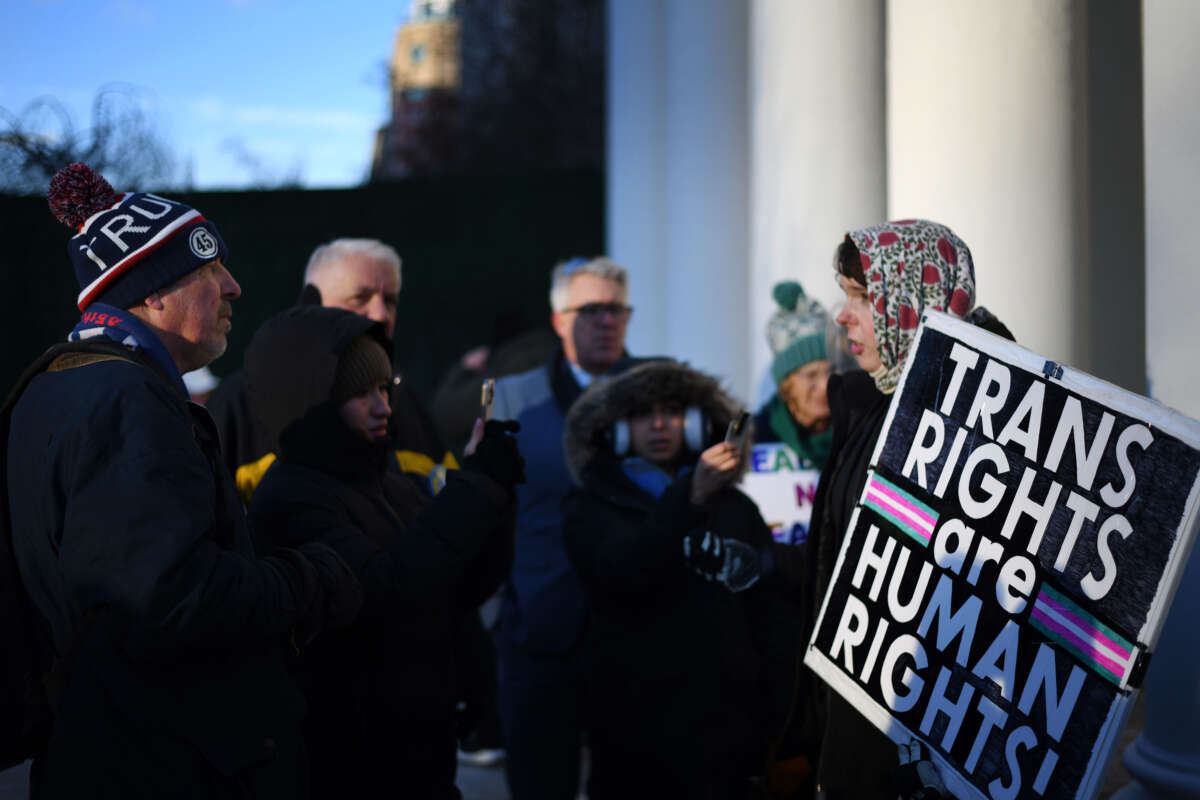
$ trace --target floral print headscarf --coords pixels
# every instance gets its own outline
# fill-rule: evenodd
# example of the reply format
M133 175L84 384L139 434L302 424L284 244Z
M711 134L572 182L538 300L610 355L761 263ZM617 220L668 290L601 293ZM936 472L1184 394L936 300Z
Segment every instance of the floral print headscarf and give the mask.
M968 246L946 226L926 220L912 219L885 223L851 232L846 235L858 248L865 277L868 301L873 304L873 326L883 369L873 375L880 390L890 394L897 386L921 316L927 309L943 311L964 318L974 305L975 281L972 258Z

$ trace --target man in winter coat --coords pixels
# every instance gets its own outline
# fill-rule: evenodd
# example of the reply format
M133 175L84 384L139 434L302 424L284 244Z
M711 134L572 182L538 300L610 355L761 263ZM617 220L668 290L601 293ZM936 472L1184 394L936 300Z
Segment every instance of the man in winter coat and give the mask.
M588 796L597 800L644 798L748 798L751 778L761 773L770 741L784 714L773 714L766 659L792 653L797 632L780 606L780 587L773 577L762 578L737 594L717 579L724 566L716 541L738 540L765 555L772 538L754 503L731 486L742 474L746 452L719 437L740 409L714 379L672 360L646 363L586 390L569 412L563 446L578 487L566 497L563 528L569 555L586 589L591 613L589 682L593 699L589 730L591 765Z
M519 421L521 429L518 439L528 466L528 482L518 489L514 563L503 593L498 634L499 704L507 756L507 778L514 800L570 798L576 796L579 779L579 751L584 709L581 640L587 610L583 589L568 560L561 533L561 501L572 484L564 462L561 440L566 413L580 393L598 376L619 372L635 362L624 352L625 329L632 311L627 302L627 278L625 269L604 258L576 259L558 265L551 276L551 321L561 343L544 366L496 381L494 417Z
M250 404L280 453L265 474L249 505L255 534L276 545L292 547L315 541L330 545L345 559L363 586L366 598L356 622L308 648L301 673L311 711L304 728L312 765L314 798L388 795L450 800L460 796L455 788L454 631L457 620L497 589L511 562L513 485L522 478L522 459L502 423L477 424L462 470L450 470L445 487L433 498L399 471L391 453L388 424L392 369L385 327L357 314L331 308L297 306L266 322L255 335L245 355Z
M54 176L49 201L59 219L78 230L68 249L82 290L77 301L84 317L69 338L82 343L31 380L12 413L6 465L14 551L24 585L52 632L55 648L70 666L47 752L33 769L34 797L302 797L306 781L299 725L305 706L284 668L283 645L302 647L326 624L349 621L362 598L357 584L334 552L320 544L256 559L234 487L220 460L215 427L203 408L187 401L181 373L205 365L223 352L239 287L224 265L228 254L214 224L184 204L148 194L120 194L83 164L72 164Z

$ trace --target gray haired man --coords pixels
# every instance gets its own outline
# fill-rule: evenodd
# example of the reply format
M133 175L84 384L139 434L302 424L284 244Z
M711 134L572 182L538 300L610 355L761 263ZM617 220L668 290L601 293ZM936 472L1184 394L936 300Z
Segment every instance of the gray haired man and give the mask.
M551 322L562 343L547 363L527 372L497 380L494 409L495 417L520 421L519 447L526 460L527 483L518 487L514 564L503 595L498 639L500 711L507 753L507 777L514 800L576 797L578 787L580 733L584 726L583 705L582 635L586 613L584 590L568 559L561 529L561 500L572 486L561 445L565 414L584 388L599 376L620 371L638 362L625 354L624 341L630 315L626 270L605 258L576 258L558 265L551 276Z

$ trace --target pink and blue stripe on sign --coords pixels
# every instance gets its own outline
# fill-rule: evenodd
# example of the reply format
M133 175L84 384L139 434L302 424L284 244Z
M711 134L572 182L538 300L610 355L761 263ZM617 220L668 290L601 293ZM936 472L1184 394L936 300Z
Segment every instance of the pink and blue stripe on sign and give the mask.
M923 546L928 546L939 515L927 505L918 500L912 495L877 474L873 474L866 488L865 505L875 511Z
M1051 586L1043 584L1034 603L1030 619L1032 625L1078 658L1102 677L1119 686L1128 674L1136 659L1136 647Z

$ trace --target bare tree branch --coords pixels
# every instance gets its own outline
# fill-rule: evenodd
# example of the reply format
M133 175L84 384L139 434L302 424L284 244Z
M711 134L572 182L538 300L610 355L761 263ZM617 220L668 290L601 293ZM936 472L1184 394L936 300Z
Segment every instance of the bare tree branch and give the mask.
M152 126L134 89L120 85L109 85L99 91L92 104L90 129L79 130L60 100L47 96L36 99L18 115L0 107L0 192L19 194L43 194L55 172L70 163L81 160L108 178L114 186L148 190L173 186L174 158Z

